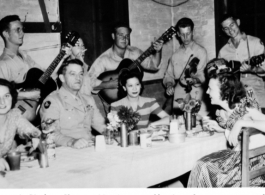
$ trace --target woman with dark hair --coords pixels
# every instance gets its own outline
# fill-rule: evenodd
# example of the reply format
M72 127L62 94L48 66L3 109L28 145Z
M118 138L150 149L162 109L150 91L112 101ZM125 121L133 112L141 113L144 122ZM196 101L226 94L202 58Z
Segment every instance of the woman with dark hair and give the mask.
M188 183L188 187L241 187L241 160L240 143L234 141L235 133L237 140L239 133L238 128L234 129L238 122L241 121L252 120L251 116L248 112L249 109L260 109L253 93L253 89L244 88L243 84L239 81L237 76L228 68L226 66L225 62L221 59L215 59L209 63L206 67L210 76L207 93L210 96L211 104L219 106L216 112L217 122L212 120L209 124L208 122L210 130L216 130L214 131L224 132L227 139L234 148L213 153L204 157L198 161L196 165L191 172ZM263 157L254 158L250 161L255 163L251 164L251 169L255 169L256 166L260 166L264 161ZM265 182L261 176L250 181L252 186L258 186Z
M140 96L141 91L142 87L141 79L140 75L134 72L130 71L127 72L125 72L121 75L120 84L121 84L124 91L126 92L127 96L124 98L111 104L111 111L119 111L122 105L123 106L130 107L135 111L139 113L141 117L140 121L137 123L136 127L137 129L146 128L148 125L153 126L161 124L169 124L169 115L160 107L155 98L149 98ZM161 120L149 124L149 118L151 114L156 114Z
M21 138L32 138L32 150L36 148L38 144L39 140L35 138L40 137L41 131L36 128L21 115L21 111L14 107L17 99L18 94L13 84L6 80L0 78L0 171L5 170L9 170L9 166L4 158L7 153L12 150L14 146L13 143L15 135L19 134Z

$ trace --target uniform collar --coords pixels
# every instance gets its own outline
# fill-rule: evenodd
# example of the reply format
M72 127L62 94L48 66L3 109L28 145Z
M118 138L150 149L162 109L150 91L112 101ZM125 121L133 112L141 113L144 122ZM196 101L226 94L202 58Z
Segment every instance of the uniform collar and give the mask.
M78 92L77 96L75 96L67 90L62 86L59 90L59 92L63 101L72 106L83 112L85 112L85 110L84 109L86 104L80 93Z
M17 56L17 54L16 54L11 50L5 47L3 53L7 55L13 59L13 58ZM23 56L19 50L18 53L19 53Z
M241 39L245 41L247 40L247 36L243 31L242 34L240 41ZM231 38L229 38L228 43L230 46L232 44L233 45Z

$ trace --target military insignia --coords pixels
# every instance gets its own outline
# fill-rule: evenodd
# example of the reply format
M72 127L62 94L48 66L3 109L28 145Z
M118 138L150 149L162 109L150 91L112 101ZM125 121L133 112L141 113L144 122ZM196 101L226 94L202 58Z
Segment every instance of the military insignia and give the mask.
M44 108L47 109L50 107L51 103L50 101L46 101L44 104Z
M86 111L88 111L94 108L90 105L87 105L86 107Z

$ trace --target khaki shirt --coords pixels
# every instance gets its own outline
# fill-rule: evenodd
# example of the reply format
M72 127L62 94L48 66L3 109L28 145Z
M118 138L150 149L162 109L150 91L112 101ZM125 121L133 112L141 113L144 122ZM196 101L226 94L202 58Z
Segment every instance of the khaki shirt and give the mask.
M243 38L241 39L239 44L237 48L236 49L232 42L230 38L227 43L227 44L223 46L219 52L219 53L218 57L226 59L228 61L234 60L235 61L240 61L241 63L246 60L254 56L256 56L264 53L264 46L260 39L257 38L252 36L243 34ZM242 74L241 80L243 84L253 88L258 100L260 106L264 108L265 106L265 86L262 77L265 74L260 74L248 73L246 74ZM248 38L250 56L249 57L248 51L247 42ZM261 68L265 70L265 63L262 63Z
M0 57L0 78L3 78L9 81L13 81L16 83L20 83L24 81L24 76L30 68L35 67L41 69L42 69L27 53L23 51L19 51L20 55L21 53L22 58L18 56L8 49L6 48L5 47L3 53Z
M113 48L111 47L99 56L92 65L89 71L84 77L89 77L91 82L91 87L95 87L101 84L102 81L97 79L98 76L102 73L108 71L115 70L123 59L115 53L113 52ZM129 46L127 46L124 56L124 60L126 58L133 60L136 60L143 52L139 49L135 47ZM141 65L144 69L153 70L159 70L161 65L161 63L157 68L152 62L151 57L147 57L141 64ZM94 91L92 92L96 93L99 91ZM81 90L83 94L84 93L82 88Z
M92 138L91 131L91 126L100 133L105 130L105 123L104 119L97 108L94 100L92 96L89 96L79 93L78 94L79 99L72 94L63 87L62 87L57 91L52 92L44 101L40 110L40 114L42 122L48 119L53 119L57 121L57 125L55 135L55 141L56 145L60 145L67 146L67 142L73 139L78 139L83 138L88 140Z
M203 83L205 80L204 70L207 62L207 53L205 49L205 48L194 42L193 42L186 48L181 45L177 50L172 56L170 59L167 71L165 72L165 76L163 80L165 87L167 83L171 83L175 85L174 95L174 100L178 99L179 98L185 98L187 94L185 90L178 82L177 86L175 81L176 80L183 80L186 73L182 73L185 67L189 60L191 61L194 57L196 57L200 60L198 65L197 66L197 72L194 76L194 78L197 78ZM199 114L204 115L208 114L204 98L204 89L200 86L196 87L192 86L192 90L190 93L192 97L203 101L202 102L201 108ZM173 101L173 108L177 107L175 106L176 102L174 101ZM193 55L191 58L189 56Z

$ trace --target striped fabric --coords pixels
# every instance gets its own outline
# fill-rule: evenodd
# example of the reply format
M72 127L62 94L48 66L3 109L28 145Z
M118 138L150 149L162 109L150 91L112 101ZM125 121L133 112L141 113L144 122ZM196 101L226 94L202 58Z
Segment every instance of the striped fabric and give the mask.
M141 115L141 119L140 120L137 124L135 128L136 129L145 128L147 127L149 122L149 118L151 114L159 114L162 110L162 109L157 102L155 98L151 98L143 97L139 96L139 99L137 108L136 112L137 112ZM131 107L130 104L130 103L127 97L124 98L111 104L111 111L119 111L119 110L122 106Z
M221 150L223 151L216 152L206 156L199 160L196 165L193 169L189 178L188 187L230 187L241 187L242 174L241 169L241 152L229 150ZM264 161L265 157L264 155L251 159L250 164L250 170L254 170L261 166L265 166ZM251 180L250 186L257 187L265 187L265 176L261 176Z
M188 187L241 187L241 170L242 166L241 161L241 151L225 150L221 150L223 151L216 152L206 156L198 160L189 177ZM228 118L224 118L225 115L224 110L217 110L216 113L217 118L216 119L219 125L224 128L231 131L235 123L239 120L243 118L246 113L244 108L247 103L251 106L257 108L258 104L254 96L251 95L254 93L251 93L252 89L247 89L247 97L242 99L242 101L238 104L237 104L232 113ZM265 155L260 155L262 156L252 158L250 161L250 169L253 170L257 169L258 167L265 166ZM261 176L254 179L250 181L250 186L265 186L265 177Z

